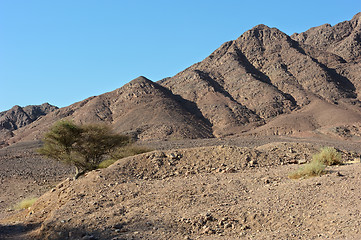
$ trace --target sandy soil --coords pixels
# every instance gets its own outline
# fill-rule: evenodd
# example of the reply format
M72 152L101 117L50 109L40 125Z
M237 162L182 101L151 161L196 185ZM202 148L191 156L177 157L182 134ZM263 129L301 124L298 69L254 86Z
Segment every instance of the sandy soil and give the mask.
M0 219L13 213L13 206L20 201L27 198L38 197L72 174L73 170L71 166L68 166L55 161L42 158L35 153L35 149L39 147L39 142L30 142L28 143L22 143L6 148L0 150L0 161L1 165L0 172Z
M69 179L54 187L55 182L68 177L72 172L72 168L30 157L25 151L2 169L1 198L0 239L257 239L359 239L361 224L360 216L361 192L358 186L361 179L361 164L350 164L328 168L328 173L320 177L300 180L290 180L286 175L299 167L298 163L310 160L313 153L317 152L320 146L335 146L343 150L343 160L348 161L359 158L358 143L337 141L328 143L323 140L280 138L245 139L212 139L197 141L153 142L151 146L164 149L120 160L108 169L92 172L77 181ZM7 211L10 202L14 203L23 197L38 196L46 192L31 208L24 211ZM21 149L18 145L12 149L2 150L3 160ZM19 172L12 172L15 165ZM41 179L46 179L47 183L42 183ZM25 145L23 150L30 147Z

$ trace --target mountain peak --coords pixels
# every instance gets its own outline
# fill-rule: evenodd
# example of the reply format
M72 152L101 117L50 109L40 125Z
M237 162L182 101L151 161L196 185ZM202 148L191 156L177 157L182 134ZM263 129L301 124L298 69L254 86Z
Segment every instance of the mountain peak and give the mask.
M360 12L356 14L355 14L352 19L351 21L360 21L361 17L361 12Z
M132 83L146 83L153 82L147 78L143 76L140 76L136 78L129 82Z
M263 24L258 24L260 25L257 25L250 30L265 30L272 29L268 26Z
M269 26L262 24L260 24L247 31L238 38L237 41L244 41L249 42L253 40L251 39L256 39L262 43L263 44L273 44L275 39L276 40L285 39L289 38L289 36L278 29L276 28L270 28Z
M0 116L0 131L5 129L11 131L15 130L29 124L50 112L51 112L58 108L47 103L40 105L29 105L25 107L24 108L18 105L13 106L10 110L4 111Z
M10 110L16 111L21 110L22 110L22 107L18 105L14 105Z
M158 84L155 83L147 78L143 76L139 76L123 86L123 87L118 90L125 91L126 91L130 92L135 91L139 93L139 91L143 91L142 92L146 90L147 93L153 92L156 87L157 89ZM152 89L154 90L151 90Z

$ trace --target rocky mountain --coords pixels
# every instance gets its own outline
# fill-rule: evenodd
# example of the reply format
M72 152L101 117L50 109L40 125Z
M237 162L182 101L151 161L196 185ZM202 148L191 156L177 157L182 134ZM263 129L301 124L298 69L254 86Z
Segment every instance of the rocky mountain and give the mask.
M57 106L53 106L47 103L45 103L41 105L30 105L25 107L21 107L17 105L12 108L11 109L6 111L0 112L0 129L16 130L17 129L29 124L34 121L43 116L59 108L55 107Z
M44 131L57 120L67 117L79 122L105 122L111 124L116 131L130 134L139 139L164 139L221 137L232 135L250 134L254 135L317 134L338 135L337 129L344 129L347 133L349 126L355 131L361 121L361 69L361 25L359 13L350 20L332 26L327 24L307 30L306 32L289 36L276 28L259 25L246 32L236 39L225 43L204 60L193 65L172 77L156 82L140 77L114 91L97 96L54 111L24 127L21 118L13 125L17 127L6 137L9 143L25 140L39 139Z
M360 60L361 54L361 47L360 43L361 39L361 13L357 13L350 21L346 21L339 23L334 26L327 24L312 28L300 34L294 33L291 38L303 44L309 45L317 48L323 51L329 52L334 54L340 57L344 60L348 62L356 60Z
M209 122L198 113L197 106L190 102L172 94L169 90L143 77L138 77L122 87L114 91L90 98L63 108L56 110L40 119L30 126L26 126L16 131L16 135L10 141L15 142L22 140L33 140L41 138L43 132L56 121L65 118L69 118L78 123L91 123L104 122L112 125L117 132L133 135L135 138L144 140L166 138L174 139L179 138L204 138L213 137L212 132Z
M326 46L312 43L317 42L328 42L328 37L311 29L305 33L295 34L291 37L275 28L270 28L264 25L257 26L241 35L238 39L226 43L201 62L194 65L173 77L161 81L160 83L175 93L190 101L196 102L202 114L208 118L212 124L215 135L221 135L229 133L238 133L250 123L255 122L266 125L251 131L256 134L292 134L340 124L357 122L361 120L359 95L360 87L360 72L358 56L358 49L361 45L358 36L360 32L359 13L351 20L337 25L329 30L337 37L338 41ZM320 40L301 40L298 36L312 36ZM348 50L341 53L337 50L341 45ZM233 105L242 106L242 113L237 109ZM215 94L223 96L224 101L218 99ZM328 116L327 112L332 112L334 116ZM235 115L242 121L235 121Z
M37 120L43 116L59 108L46 103L45 103L41 105L30 105L25 107L15 106L9 110L0 112L0 136L4 138L12 137L14 131L31 123Z
M343 78L343 83L353 88L357 95L360 96L361 85L360 69L361 65L361 13L357 13L350 21L345 21L335 25L325 24L318 27L312 28L301 34L293 34L291 38L299 42L312 57L338 74Z

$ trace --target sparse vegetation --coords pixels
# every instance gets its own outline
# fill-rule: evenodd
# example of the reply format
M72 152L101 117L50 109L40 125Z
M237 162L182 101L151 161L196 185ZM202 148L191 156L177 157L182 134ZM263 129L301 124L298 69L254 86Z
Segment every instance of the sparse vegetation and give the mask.
M38 198L29 198L25 199L20 202L14 206L14 209L17 210L26 209L30 207L35 203Z
M126 157L144 153L151 151L153 150L145 147L134 145L129 145L117 149L116 151L111 154L110 159L105 160L101 162L98 166L98 168L106 168L118 160Z
M306 164L302 167L301 167L297 170L296 171L289 174L289 178L293 179L306 178L315 176L319 176L325 173L325 171L326 165L325 165L318 161L311 161L310 163Z
M320 152L314 155L313 154L312 160L310 163L306 164L290 174L289 173L289 178L293 179L306 178L315 176L319 176L325 173L325 168L328 166L341 164L342 162L342 157L341 155L335 148L331 147L324 147L323 149L322 147Z
M152 151L152 149L146 147L135 145L128 145L130 146L125 146L118 149L113 153L111 154L111 158L114 159L119 159L127 157Z
M124 135L114 134L108 126L99 124L77 125L71 121L65 120L61 120L53 125L43 138L44 146L37 150L41 154L47 157L70 164L74 165L76 169L74 180L88 171L98 168L99 163L104 160L105 156L110 156L118 148L129 144L129 137Z
M325 147L320 149L322 150L317 154L313 155L313 161L318 161L326 165L326 166L337 165L341 164L342 162L342 158L341 153L338 152L335 148L331 147Z

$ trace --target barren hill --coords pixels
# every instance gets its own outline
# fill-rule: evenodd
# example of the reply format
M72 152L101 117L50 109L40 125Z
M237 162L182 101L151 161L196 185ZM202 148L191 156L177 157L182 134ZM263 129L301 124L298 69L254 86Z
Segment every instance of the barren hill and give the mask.
M143 77L138 77L117 90L94 97L92 97L64 108L59 109L47 115L30 125L17 130L14 137L9 141L16 142L20 140L32 140L39 139L44 131L57 120L64 118L69 118L80 123L89 123L104 122L110 124L119 132L131 134L138 139L181 138L203 138L212 137L212 132L208 122L201 115L197 116L197 108L191 103L181 98L174 95L167 89Z
M5 139L13 136L13 131L17 129L25 126L33 122L43 116L59 108L46 103L45 103L41 105L30 105L23 108L19 106L15 106L7 111L0 112L0 138L2 138L0 145L4 143L3 139Z
M111 124L116 131L130 134L140 140L158 139L199 138L218 137L233 135L312 135L347 136L352 137L352 133L359 130L361 119L361 104L360 100L361 88L360 33L360 14L356 14L351 20L340 23L332 27L328 24L313 28L303 33L290 36L275 28L259 25L244 33L237 39L225 43L204 60L195 64L172 77L156 82L140 77L114 91L90 98L53 112L27 126L18 129L6 135L5 140L11 143L19 141L39 139L44 131L57 120L67 117L79 122L105 122ZM349 134L339 133L336 129L343 129Z
M170 89L173 93L181 95L185 99L196 102L204 116L208 118L213 125L213 129L216 135L224 135L231 133L240 133L249 123L256 122L260 124L266 123L259 131L255 127L251 132L255 134L293 134L303 132L311 132L317 129L327 127L331 128L339 125L356 123L361 120L359 95L360 87L360 74L359 61L356 57L348 58L347 62L333 50L332 46L325 48L318 45L311 45L306 41L302 41L295 34L292 38L276 28L270 28L264 25L259 25L241 35L238 39L226 43L201 62L194 65L173 77L161 81L160 83ZM348 33L349 38L342 38L346 47L356 56L361 43L357 37L360 33L358 15L351 20L335 26L334 29ZM333 113L331 122L324 116L324 121L317 120L327 110ZM325 42L323 34L309 30L315 36ZM233 106L242 106L242 114ZM214 94L222 95L223 100L219 100ZM313 35L306 32L302 36ZM352 44L348 44L349 39L353 39ZM306 116L301 112L307 112Z

